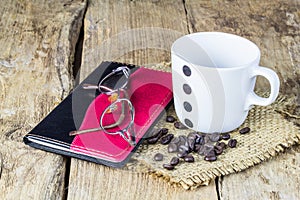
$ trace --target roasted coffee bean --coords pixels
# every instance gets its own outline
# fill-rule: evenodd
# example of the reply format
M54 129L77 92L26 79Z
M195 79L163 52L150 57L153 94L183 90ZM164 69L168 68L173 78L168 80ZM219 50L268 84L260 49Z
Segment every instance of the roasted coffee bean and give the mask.
M221 137L219 133L211 133L213 134L208 134L208 136L210 140L210 141L215 142L219 141Z
M199 144L195 144L194 149L193 151L197 153L197 151L198 153L201 147L201 145Z
M167 128L163 128L161 129L157 131L158 130L153 131L152 135L151 133L150 136L149 135L148 139L157 138L159 139L160 138L164 135L166 135L168 133L168 129Z
M197 135L197 133L195 132L190 132L187 137L188 138L192 139L196 139Z
M168 170L173 170L174 168L174 166L170 164L163 164L163 167Z
M196 137L195 142L197 144L203 145L204 143L204 137L202 136L198 136L200 137Z
M248 127L244 127L246 128L243 128L240 130L239 131L240 134L246 134L250 132L250 128Z
M175 128L180 129L187 129L187 127L183 124L180 122L175 122L174 125Z
M177 155L179 158L183 158L188 155L188 152L184 151L183 152L179 152Z
M223 148L221 146L217 145L215 145L214 150L216 155L219 155L223 153Z
M187 142L187 137L184 135L180 135L179 137L180 143L179 141L178 145L185 145Z
M213 149L211 150L207 152L206 152L205 156L211 157L216 156L215 150Z
M225 149L226 148L226 144L223 142L219 142L215 145L222 147L222 149Z
M222 139L225 140L229 140L230 138L230 134L229 133L225 133L221 135Z
M210 162L218 160L217 159L217 157L216 156L208 157L210 156L205 156L204 159L206 161L210 161Z
M190 154L186 156L185 155L184 160L186 162L194 162L194 157Z
M147 139L148 144L153 144L158 143L156 142L160 139L157 137L153 137L155 138L151 138Z
M190 150L188 146L184 145L180 145L178 148L179 152L187 152L187 154Z
M210 152L214 150L214 146L210 144L204 144L204 146L203 144L198 152L199 155L206 155Z
M178 146L174 143L170 143L168 146L168 152L171 153L179 151L178 150Z
M204 144L211 144L213 142L209 139L211 138L207 135L205 135L204 140Z
M237 140L235 139L230 139L228 142L228 146L231 148L235 148L237 144Z
M167 116L166 118L166 122L172 123L175 122L175 118L172 116Z
M173 166L175 166L180 163L178 162L180 161L178 157L173 157L170 162L170 164Z
M177 144L181 141L180 140L179 137L174 137L171 141L170 143Z
M168 129L167 128L163 128L159 131L161 131L162 135L166 135L168 133Z
M156 138L157 138L160 132L160 130L156 130L156 129L152 131L147 137L147 139Z
M160 141L161 144L165 145L170 143L174 136L173 134L167 134L167 135L162 137Z
M154 155L154 160L157 161L162 161L163 159L163 154L159 153L158 153Z
M190 138L187 140L188 142L189 151L192 151L194 148L195 144L195 140L191 138Z

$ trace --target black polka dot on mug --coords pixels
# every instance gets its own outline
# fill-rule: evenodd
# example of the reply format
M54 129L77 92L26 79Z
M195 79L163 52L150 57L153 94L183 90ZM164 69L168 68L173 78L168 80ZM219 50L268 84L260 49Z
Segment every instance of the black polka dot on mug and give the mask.
M183 104L184 108L187 112L191 112L192 111L192 107L190 103L185 101Z
M183 72L186 76L190 76L191 74L191 70L188 66L184 65L183 68Z
M192 128L193 127L193 123L188 119L184 119L185 124L189 127Z
M183 84L183 91L187 94L191 94L192 90L190 86L187 84Z

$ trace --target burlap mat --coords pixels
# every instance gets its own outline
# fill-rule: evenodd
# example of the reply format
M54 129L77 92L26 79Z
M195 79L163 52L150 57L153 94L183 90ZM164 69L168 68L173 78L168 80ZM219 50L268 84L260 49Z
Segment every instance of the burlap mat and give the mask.
M251 128L250 134L240 135L237 130L230 133L232 138L236 139L238 143L236 148L228 148L219 156L217 161L213 162L204 161L202 155L201 158L198 154L194 153L195 163L189 163L181 162L175 169L170 171L163 168L162 165L169 162L176 153L168 153L167 149L167 145L162 145L158 143L154 145L149 145L145 143L141 145L125 169L130 171L146 173L163 178L170 183L178 186L182 186L185 189L192 189L202 185L206 185L217 176L225 175L241 171L260 163L276 155L277 153L282 152L288 147L300 142L300 108L295 102L293 98L289 98L281 95L272 105L264 107L262 106L256 106L250 110L247 119L239 129L246 126ZM164 116L155 127L159 129L165 127L169 129L169 133L173 133L175 136L186 135L192 130L182 130L176 129L172 123L166 123ZM154 161L153 158L156 153L161 153L165 156L163 161ZM165 65L170 65L167 63L153 67L155 69L171 69ZM165 114L176 116L173 105Z

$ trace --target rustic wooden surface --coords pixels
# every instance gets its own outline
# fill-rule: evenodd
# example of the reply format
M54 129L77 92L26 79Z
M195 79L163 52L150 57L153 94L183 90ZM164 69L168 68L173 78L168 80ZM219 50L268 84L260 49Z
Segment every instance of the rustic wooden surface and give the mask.
M10 1L0 0L0 92L0 195L0 199L64 199L66 194L66 158L53 154L31 148L25 145L22 140L23 136L29 131L59 103L68 93L72 88L72 65L75 46L79 33L86 2L77 1L67 4L49 2L45 0L35 1Z
M299 146L293 147L277 157L243 172L219 178L208 186L188 191L168 185L164 180L140 174L130 173L75 159L71 159L37 150L26 146L22 143L22 136L32 128L65 97L72 88L74 79L82 80L99 64L104 60L113 60L141 65L149 65L170 60L170 47L173 41L182 35L199 31L220 31L238 34L254 41L262 51L261 65L274 69L281 76L281 93L297 95L300 105L300 2L296 0L250 1L200 0L173 1L169 0L135 1L104 1L100 0L52 2L42 0L30 1L13 1L9 3L0 0L0 92L0 199L144 199L293 199L300 199L300 177L300 150ZM265 80L259 79L258 88L267 85ZM79 34L84 16L83 33ZM71 75L76 74L81 60L81 67L75 78ZM78 47L75 52L77 41Z

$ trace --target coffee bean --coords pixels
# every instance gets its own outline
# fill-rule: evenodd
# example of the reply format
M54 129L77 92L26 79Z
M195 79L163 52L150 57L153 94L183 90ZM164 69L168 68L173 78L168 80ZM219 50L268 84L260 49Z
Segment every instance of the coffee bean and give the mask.
M170 143L177 144L181 141L180 140L179 137L174 137L171 141Z
M190 132L187 137L187 138L196 139L197 135L197 133L195 132Z
M174 168L174 166L170 164L163 164L163 167L168 170L173 170Z
M216 156L208 157L210 156L205 156L204 159L206 161L210 161L210 162L218 160L217 159L217 157Z
M207 152L206 153L205 155L204 153L205 156L210 157L216 156L215 150L213 149Z
M168 129L167 128L163 128L161 129L157 131L158 130L153 131L153 133L148 136L148 139L156 138L160 139L162 136L167 134L168 133Z
M188 146L184 145L180 145L178 148L179 152L187 152L187 154L190 150Z
M226 148L226 144L223 142L219 142L215 145L222 147L222 149L225 149Z
M173 138L175 136L172 134L167 134L167 135L161 138L160 143L164 145L169 144Z
M199 144L195 144L194 149L193 151L197 153L199 151L201 147L201 145Z
M158 137L159 133L160 130L155 129L153 130L152 131L147 137L147 139L155 138Z
M229 133L225 133L221 135L222 139L225 140L229 140L230 138L230 134Z
M181 152L180 152L176 155L180 158L183 158L189 154L185 151Z
M193 156L189 154L190 155L185 156L184 159L185 162L194 162L194 157Z
M158 153L154 155L154 160L157 161L162 161L163 159L163 154L159 153Z
M170 143L168 146L168 152L171 153L179 151L178 150L178 146L174 143Z
M219 141L221 137L219 133L211 133L213 134L208 134L208 136L210 140L210 141L215 142Z
M207 134L206 136L205 134L204 140L204 144L211 144L212 142Z
M190 138L187 140L188 142L189 151L192 151L194 148L195 144L195 140L191 138Z
M155 138L151 138L147 139L148 144L154 144L160 139L157 137L153 137Z
M237 140L235 139L230 139L228 142L228 146L231 148L235 148L237 144Z
M180 122L175 122L174 125L175 128L180 129L187 129L187 127L183 124Z
M180 163L178 162L180 161L178 157L173 157L170 162L170 165L175 166Z
M214 150L214 146L210 144L204 144L204 146L203 144L198 152L199 155L206 155L210 152Z
M185 145L187 142L187 137L184 135L180 135L179 137L180 143L179 141L178 145Z
M166 135L168 133L168 129L167 128L163 128L159 131L161 131L162 135Z
M172 123L175 122L175 118L172 116L167 116L166 118L166 122Z
M205 141L204 142L204 137L199 135L200 136L196 137L195 142L197 144L203 145Z
M223 148L221 146L217 145L215 145L214 150L216 155L219 155L223 153Z
M250 132L250 128L248 127L244 127L246 128L243 128L240 130L239 131L240 134L246 134Z

